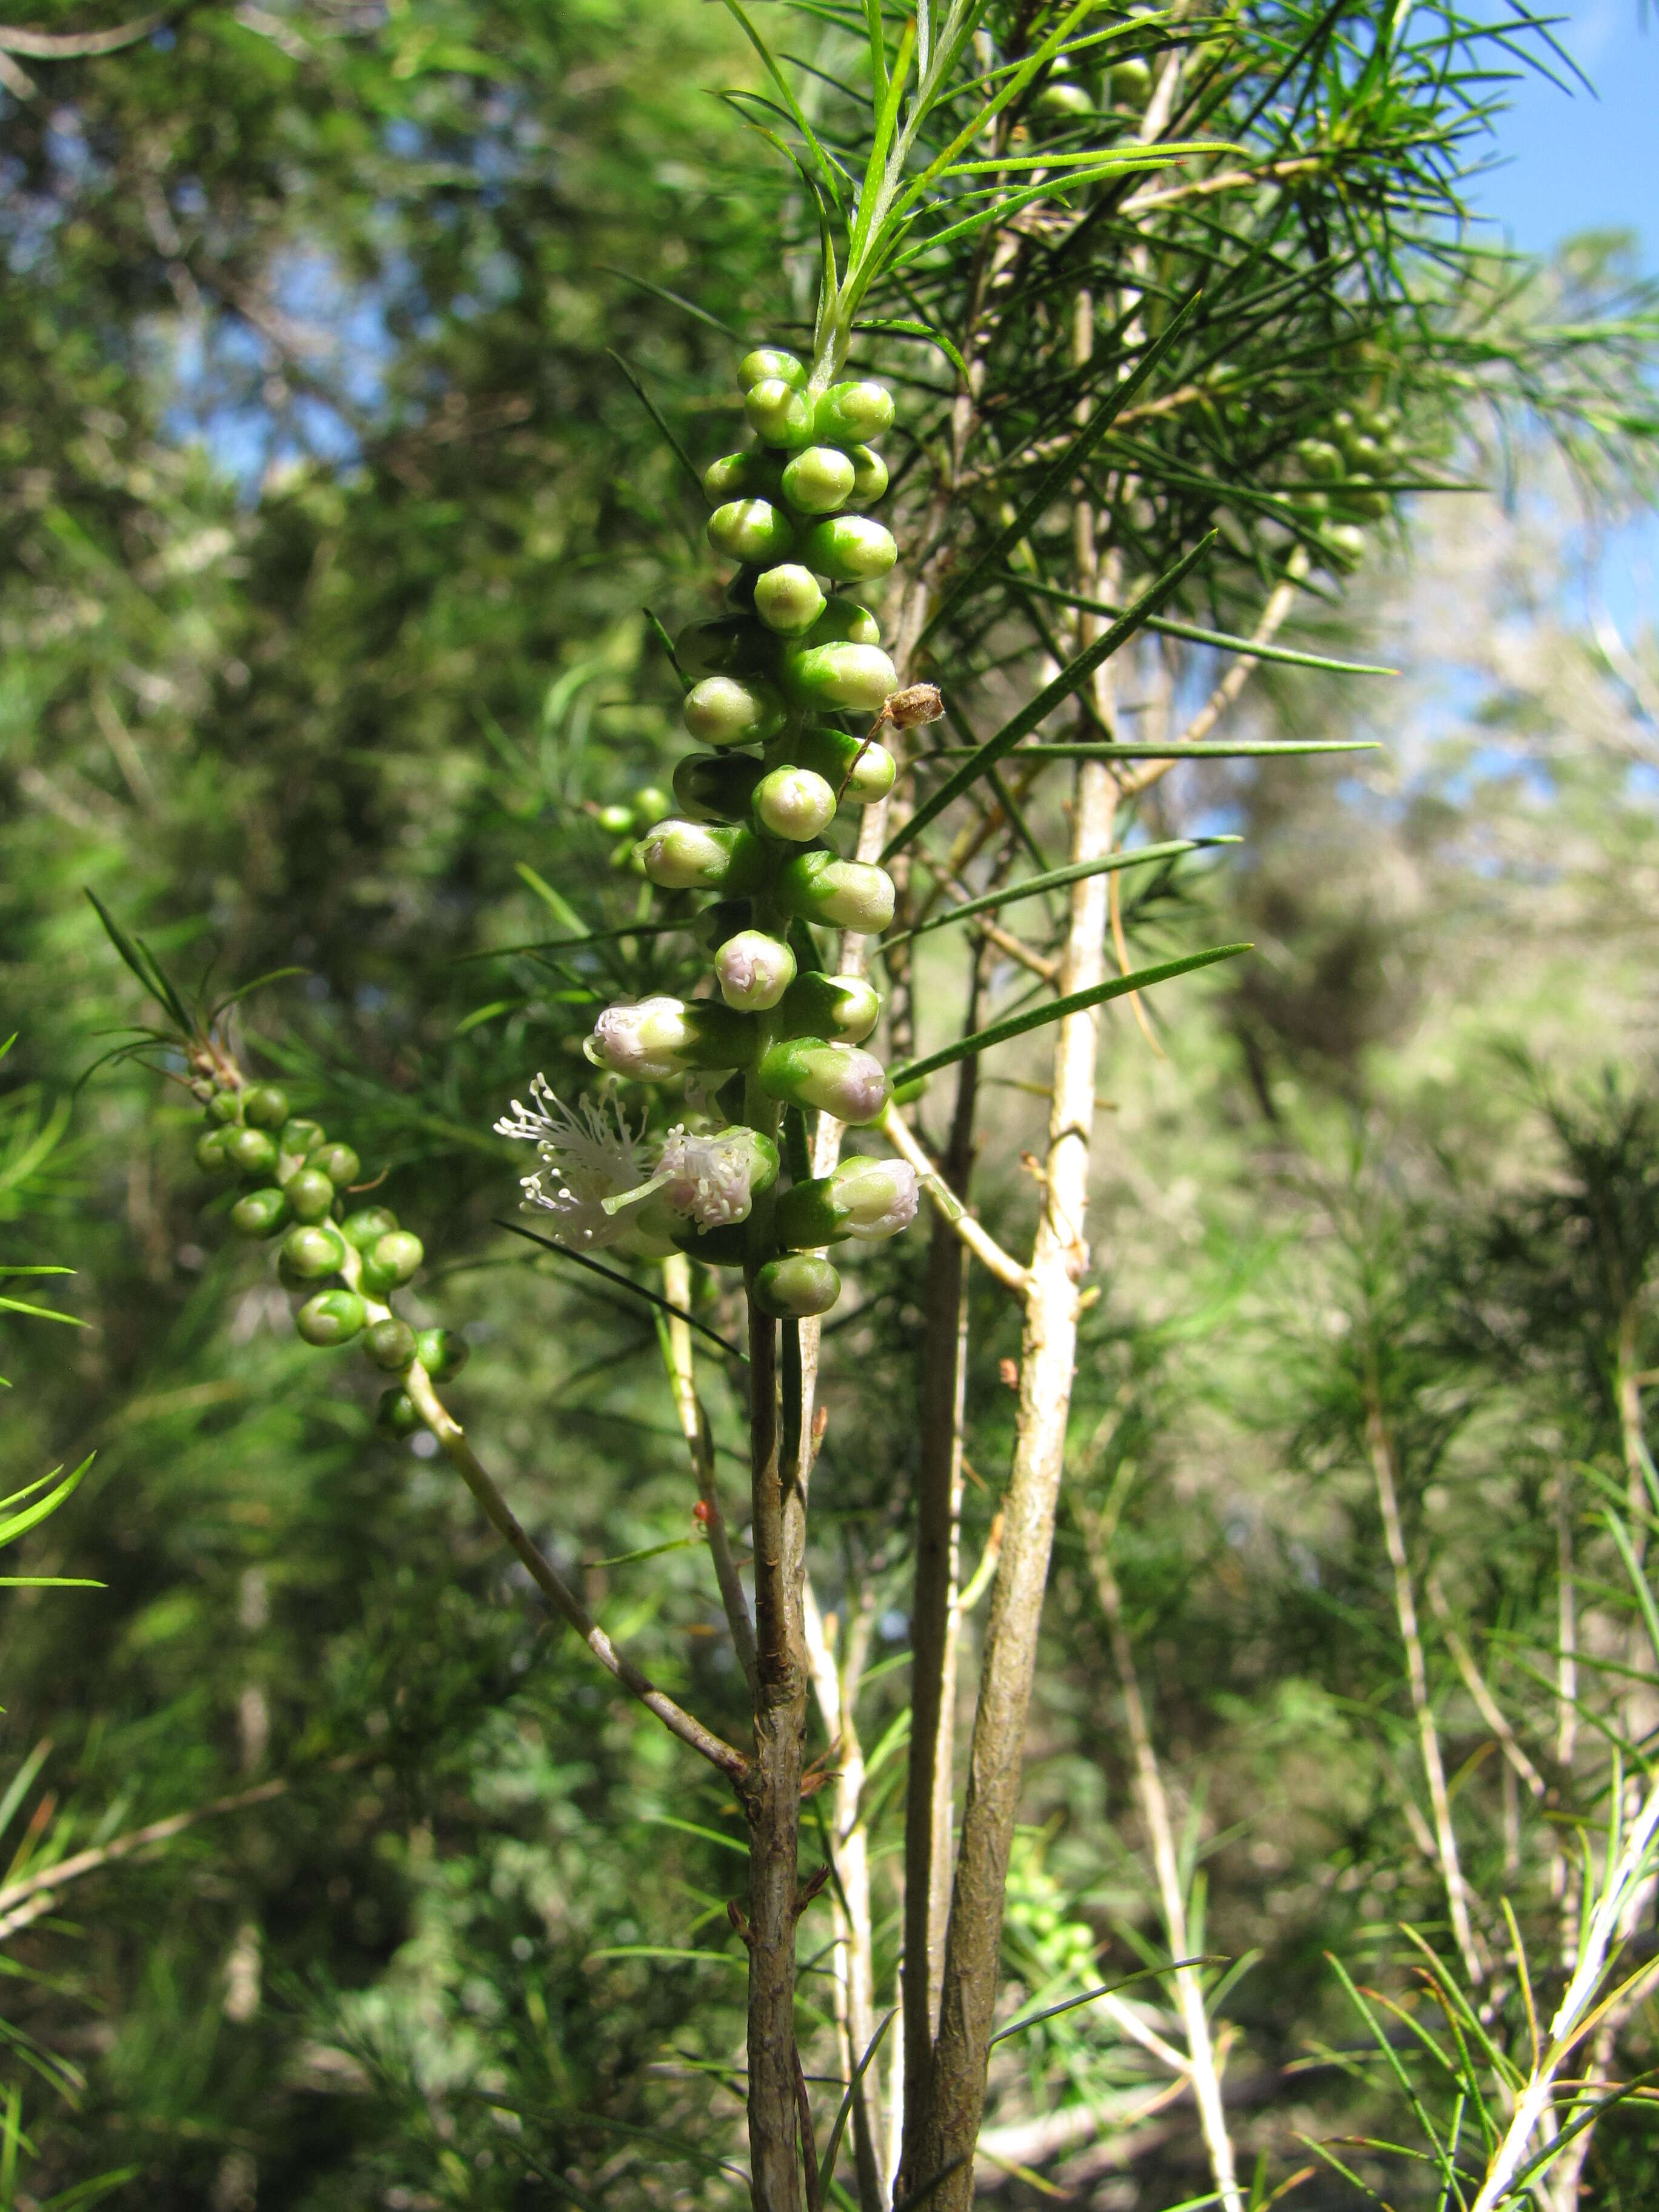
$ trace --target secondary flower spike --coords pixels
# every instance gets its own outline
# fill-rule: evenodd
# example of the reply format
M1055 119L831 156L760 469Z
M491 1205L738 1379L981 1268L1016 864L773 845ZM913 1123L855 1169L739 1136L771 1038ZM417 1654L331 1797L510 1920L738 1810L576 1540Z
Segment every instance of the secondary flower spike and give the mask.
M819 932L881 933L893 918L895 886L884 869L853 858L852 818L890 790L897 765L878 733L933 719L942 709L933 685L901 686L875 614L859 596L894 567L900 549L887 526L860 509L884 495L889 471L871 442L892 424L894 403L884 386L763 347L743 361L744 413L753 441L707 466L709 546L732 564L724 614L690 623L675 641L685 726L696 747L674 770L674 814L642 816L632 865L682 913L688 893L710 900L684 924L708 957L708 983L604 1008L584 1048L590 1061L621 1081L684 1085L688 1113L652 1148L617 1104L566 1109L540 1077L501 1131L537 1143L544 1164L524 1182L528 1202L556 1216L558 1242L649 1252L679 1246L706 1264L741 1265L761 1310L795 1320L826 1311L839 1294L838 1273L811 1246L871 1243L903 1230L916 1212L916 1178L901 1162L851 1161L833 1176L788 1186L780 1179L780 1152L800 1158L804 1117L820 1111L859 1127L878 1120L891 1092L882 1061L864 1045L879 1023L880 1000L865 978L824 974Z

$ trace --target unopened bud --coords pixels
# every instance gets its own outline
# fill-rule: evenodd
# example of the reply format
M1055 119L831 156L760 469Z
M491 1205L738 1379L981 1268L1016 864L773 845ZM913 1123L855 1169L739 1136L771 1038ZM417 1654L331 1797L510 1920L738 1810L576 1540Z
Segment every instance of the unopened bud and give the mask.
M880 998L866 978L813 973L800 975L785 993L781 1006L781 1025L784 1036L819 1037L854 1044L862 1042L875 1028L880 1012Z
M884 495L889 487L890 477L887 465L880 454L866 444L859 444L851 448L850 456L854 473L851 495L861 503L873 502Z
M683 675L693 680L715 673L744 675L764 665L772 650L769 635L746 611L687 624L675 638L675 657Z
M754 450L719 458L706 469L702 480L705 494L713 507L748 496L775 500L781 490L779 463L775 456Z
M617 1005L604 1010L596 1024L588 1057L617 1073L641 1080L661 1081L694 1068L734 1068L745 1065L754 1048L752 1024L744 1015L708 1001L688 1002L659 994L631 1005Z
M423 1425L422 1417L407 1391L398 1385L383 1393L377 1405L376 1425L383 1435L397 1439L407 1437Z
M803 854L788 860L780 872L774 889L785 911L806 921L821 922L866 933L885 930L892 918L895 894L891 877L874 865L842 860L831 854L819 851Z
M243 1095L243 1120L255 1127L274 1130L278 1129L289 1119L290 1109L287 1094L278 1085L262 1084L247 1089Z
M225 1153L225 1130L216 1127L204 1133L198 1140L193 1151L197 1164L203 1172L214 1176L224 1176L232 1172L233 1164Z
M325 1220L330 1213L335 1198L335 1185L327 1175L308 1166L289 1176L281 1191L295 1220L308 1224Z
M327 1348L343 1345L362 1333L368 1314L362 1297L348 1290L336 1289L320 1292L301 1306L295 1321L301 1339L315 1346Z
M853 1046L817 1039L785 1040L771 1048L762 1059L758 1079L768 1095L786 1103L820 1109L850 1126L864 1126L878 1119L890 1094L884 1069L876 1057Z
M217 1090L207 1105L208 1118L216 1125L228 1126L240 1119L240 1096L234 1089Z
M375 1322L368 1330L363 1341L363 1350L373 1364L386 1371L402 1372L416 1355L416 1334L406 1322L394 1316Z
M801 1250L852 1238L872 1243L896 1234L915 1219L920 1191L915 1170L903 1161L856 1159L843 1162L830 1175L798 1182L777 1201L775 1231L782 1243Z
M890 657L879 647L834 641L793 646L786 651L782 670L786 685L797 699L817 707L878 714L896 683L896 672Z
M829 514L841 508L854 491L856 479L855 464L846 453L833 447L815 445L796 454L783 468L781 482L782 493L794 507L811 514Z
M620 836L631 829L634 823L634 811L630 805L615 803L599 807L596 818L600 828L611 836Z
M764 1011L776 1006L796 976L796 958L787 944L760 930L743 929L720 944L714 962L714 971L723 1000L729 1006L750 1012Z
M223 1137L223 1156L237 1171L252 1178L266 1178L274 1173L278 1158L277 1147L272 1138L263 1129L243 1125L228 1128Z
M844 595L836 595L826 601L825 608L807 641L812 644L836 641L866 645L880 645L881 631L878 619L869 608Z
M780 378L765 378L750 388L744 398L744 412L757 436L772 447L792 450L808 445L813 436L813 412L811 407L789 383Z
M738 825L698 823L672 817L658 825L637 847L645 875L660 887L677 890L707 889L743 893L756 887L768 874L771 860L765 847L748 830Z
M799 1319L819 1316L833 1308L840 1294L840 1277L828 1261L805 1253L790 1253L766 1262L757 1272L753 1283L754 1301L763 1312L780 1319Z
M795 638L812 629L826 605L824 595L810 568L793 563L785 563L765 571L757 578L754 589L754 609L769 629L780 635Z
M325 1143L325 1133L322 1125L313 1120L294 1117L283 1125L279 1136L280 1149L284 1155L304 1158Z
M746 816L752 793L764 770L761 762L744 753L709 753L684 755L674 767L673 798L685 816L694 821L717 820L731 821Z
M715 552L728 559L765 568L787 557L795 542L794 528L784 509L763 498L743 498L728 501L714 510L707 526L708 540Z
M289 1231L281 1249L281 1261L283 1276L302 1282L318 1280L339 1270L345 1260L344 1241L331 1225L314 1224L297 1227Z
M423 1368L434 1382L448 1379L461 1371L470 1356L471 1347L458 1332L438 1327L421 1331L416 1340L416 1353Z
M782 729L786 718L784 703L775 687L763 678L715 675L698 682L683 700L682 714L688 731L699 742L720 747L763 743Z
M886 574L896 560L896 542L884 525L859 514L838 514L822 520L807 530L800 543L800 557L813 571L842 582L867 580Z
M896 764L892 754L880 743L823 726L814 726L789 739L789 750L798 764L815 769L840 793L842 804L863 806L886 797L895 781Z
M361 1252L369 1250L382 1237L398 1230L398 1224L396 1215L385 1206L371 1206L358 1209L349 1214L338 1226L345 1240Z
M878 435L890 426L895 413L892 398L882 386L866 380L836 384L823 393L817 402L814 428L825 442L846 447Z
M285 1191L272 1187L248 1193L231 1209L231 1223L239 1234L248 1237L264 1239L275 1234L291 1218Z
M808 380L808 372L801 362L789 351L773 348L757 348L746 355L738 366L738 381L746 388L769 380L780 380L793 390L803 389Z
M410 1232L397 1230L383 1236L362 1255L362 1279L364 1286L376 1296L382 1296L408 1282L420 1267L425 1254L421 1238Z
M834 787L811 769L798 767L781 767L766 775L756 788L753 802L755 817L763 829L776 836L800 844L815 838L834 817L836 803Z

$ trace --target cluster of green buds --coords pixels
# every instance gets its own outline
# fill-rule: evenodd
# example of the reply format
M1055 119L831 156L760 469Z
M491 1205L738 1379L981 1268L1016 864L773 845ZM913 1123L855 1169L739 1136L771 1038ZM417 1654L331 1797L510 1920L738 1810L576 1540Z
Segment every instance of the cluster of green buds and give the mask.
M1382 486L1403 472L1410 464L1401 439L1401 418L1396 410L1387 408L1338 410L1331 419L1328 436L1304 438L1297 445L1295 454L1309 487L1298 494L1299 507L1321 519L1320 538L1343 566L1352 566L1363 556L1366 544L1363 524L1388 514L1391 497Z
M362 1176L358 1155L348 1144L331 1139L319 1121L293 1115L286 1091L274 1083L247 1084L239 1070L208 1052L198 1054L192 1091L205 1109L209 1127L196 1144L195 1158L204 1173L246 1186L230 1208L231 1224L241 1237L277 1244L278 1275L284 1288L301 1297L295 1324L303 1341L323 1349L358 1342L373 1365L392 1376L405 1376L416 1362L434 1382L454 1376L465 1362L469 1347L458 1332L439 1328L416 1329L392 1309L391 1297L410 1281L424 1259L422 1243L382 1206L351 1203ZM378 1424L389 1436L405 1436L421 1425L421 1417L402 1381L387 1388L378 1406Z
M884 496L890 472L871 442L891 424L894 404L879 383L817 380L790 353L763 348L740 368L754 445L714 461L705 474L710 545L735 565L724 614L690 624L675 641L687 729L703 748L681 759L672 777L676 812L653 823L633 849L640 872L663 890L713 895L692 927L711 959L714 995L615 1005L602 1012L586 1048L591 1062L621 1078L659 1084L690 1076L709 1090L732 1127L711 1137L675 1129L654 1178L599 1200L587 1151L598 1124L578 1126L549 1094L501 1128L538 1142L550 1172L526 1182L532 1200L565 1213L581 1240L605 1233L593 1208L635 1205L630 1236L676 1246L711 1264L743 1265L762 1310L797 1318L828 1310L840 1292L837 1273L816 1249L844 1238L891 1235L915 1214L916 1179L903 1162L851 1161L830 1177L809 1178L797 1146L793 1187L781 1190L778 1139L783 1115L816 1108L854 1127L876 1122L891 1095L883 1064L864 1047L879 1019L880 1000L863 975L825 974L811 928L879 933L892 918L895 886L881 867L844 856L830 840L832 825L887 794L896 763L878 735L889 723L931 719L939 708L931 686L901 692L874 614L847 590L884 577L897 556L891 532L859 508ZM714 1212L696 1194L713 1186L720 1194Z

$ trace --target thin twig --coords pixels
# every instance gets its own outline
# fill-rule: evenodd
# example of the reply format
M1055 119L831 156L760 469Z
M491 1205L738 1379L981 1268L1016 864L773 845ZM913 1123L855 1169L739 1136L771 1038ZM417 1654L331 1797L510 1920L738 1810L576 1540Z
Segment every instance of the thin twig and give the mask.
M915 1169L930 1199L968 1249L1000 1281L1012 1290L1023 1293L1029 1283L1029 1271L996 1243L950 1189L916 1137L890 1103L876 1126L897 1153Z

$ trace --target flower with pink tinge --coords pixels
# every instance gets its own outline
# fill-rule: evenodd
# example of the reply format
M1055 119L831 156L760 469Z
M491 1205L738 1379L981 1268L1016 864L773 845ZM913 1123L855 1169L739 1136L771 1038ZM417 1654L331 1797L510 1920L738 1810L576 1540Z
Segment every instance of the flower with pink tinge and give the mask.
M849 1208L844 1224L848 1236L860 1241L877 1241L898 1233L911 1224L918 1210L920 1187L915 1169L902 1159L856 1159L845 1162L834 1172L835 1194L837 1204Z
M599 1016L592 1042L599 1062L617 1074L644 1080L664 1080L684 1071L678 1051L684 1038L684 1002L669 995L655 995L634 1004L612 1005Z
M615 1244L630 1232L627 1213L607 1214L601 1201L639 1184L647 1173L643 1130L635 1134L621 1109L612 1102L609 1109L584 1099L573 1113L553 1092L539 1073L531 1082L532 1108L514 1099L512 1117L504 1116L495 1124L497 1133L536 1144L542 1164L537 1173L521 1179L526 1207L544 1210L554 1215L554 1240L571 1249L584 1250Z
M752 1207L752 1182L760 1161L753 1132L739 1125L710 1135L694 1135L679 1124L669 1131L659 1158L658 1174L669 1179L661 1185L661 1194L676 1212L690 1217L704 1230L740 1222L748 1218Z

